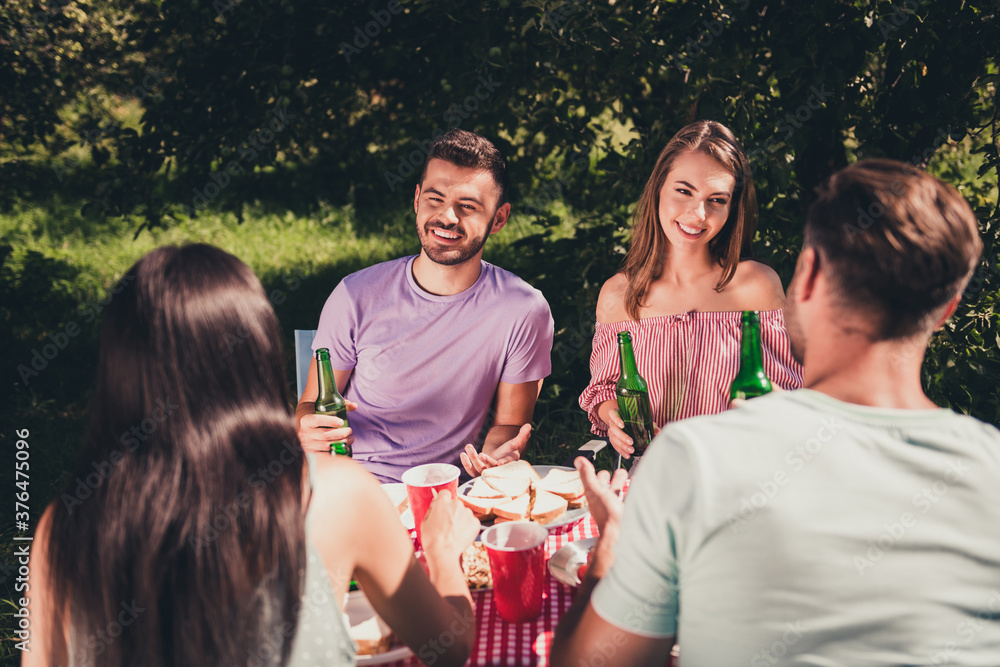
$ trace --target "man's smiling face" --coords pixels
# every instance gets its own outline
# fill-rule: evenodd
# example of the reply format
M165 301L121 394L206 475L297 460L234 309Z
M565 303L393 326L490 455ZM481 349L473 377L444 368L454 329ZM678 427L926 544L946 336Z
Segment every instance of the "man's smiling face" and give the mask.
M498 207L499 189L490 172L473 168L462 167L441 159L433 158L428 163L423 181L416 187L414 202L418 236L424 252L434 263L445 265L457 265L473 259L479 259L488 236L500 230L506 222L505 207Z

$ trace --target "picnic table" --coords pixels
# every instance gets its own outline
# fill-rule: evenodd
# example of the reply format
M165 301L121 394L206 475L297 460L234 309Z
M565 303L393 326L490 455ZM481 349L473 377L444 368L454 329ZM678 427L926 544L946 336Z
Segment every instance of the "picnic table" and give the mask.
M468 665L475 667L545 667L548 663L548 651L552 636L562 615L566 613L572 603L575 589L556 580L546 569L546 578L541 616L535 622L516 624L508 623L502 620L494 607L492 590L476 590L471 593L476 607L476 642ZM578 522L552 530L546 541L546 562L559 549L570 542L599 536L597 526L592 516L588 514ZM391 664L395 667L408 667L425 665L415 656ZM416 531L410 531L412 539L416 538Z

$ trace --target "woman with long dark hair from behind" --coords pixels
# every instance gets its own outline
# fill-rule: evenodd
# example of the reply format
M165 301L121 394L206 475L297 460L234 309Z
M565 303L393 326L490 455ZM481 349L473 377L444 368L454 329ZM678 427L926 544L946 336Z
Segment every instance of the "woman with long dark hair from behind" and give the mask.
M802 368L793 360L783 318L784 291L775 271L752 259L751 248L757 221L757 203L749 161L738 140L728 128L718 122L702 120L682 128L663 148L633 213L631 240L621 271L604 283L597 302L597 322L590 365L593 378L578 400L592 422L592 432L607 437L616 451L628 458L635 449L618 412L615 388L620 372L617 333L628 330L633 340L639 374L648 382L655 428L686 417L719 412L729 407L729 388L739 369L741 311L760 311L765 370L774 384L788 390L802 385Z
M97 388L83 456L65 492L46 509L34 539L31 582L32 652L24 654L23 665L80 665L166 667L253 665L284 666L354 664L353 649L341 615L341 602L353 572L375 608L404 641L415 649L456 628L455 618L473 618L471 599L459 564L459 554L474 539L480 525L463 505L445 494L434 500L422 532L430 579L414 559L412 545L394 507L371 475L345 457L305 457L296 437L276 318L259 281L248 267L233 256L207 244L154 249L128 271L108 307L101 338ZM448 664L463 664L471 648L475 624L464 623L452 646L436 657Z

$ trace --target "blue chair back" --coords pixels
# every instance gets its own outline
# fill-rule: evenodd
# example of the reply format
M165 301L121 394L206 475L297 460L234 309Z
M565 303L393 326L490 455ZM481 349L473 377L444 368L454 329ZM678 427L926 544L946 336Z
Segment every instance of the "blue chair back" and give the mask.
M296 365L297 400L302 396L308 376L310 365L313 359L312 344L314 338L316 334L316 330L294 330L295 357Z

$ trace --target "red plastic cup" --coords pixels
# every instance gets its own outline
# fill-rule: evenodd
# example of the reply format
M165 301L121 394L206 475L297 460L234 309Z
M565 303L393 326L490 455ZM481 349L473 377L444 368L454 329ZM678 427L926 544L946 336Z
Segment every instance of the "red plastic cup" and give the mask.
M538 618L542 609L545 568L545 542L548 536L548 530L535 522L516 521L498 524L484 531L480 538L488 553L493 580L493 599L500 617L507 622L520 623L532 621Z
M402 480L406 488L417 534L419 541L421 532L421 525L430 504L437 493L450 492L453 498L457 496L458 479L460 474L459 468L453 465L436 463L418 466L410 469L403 473Z

